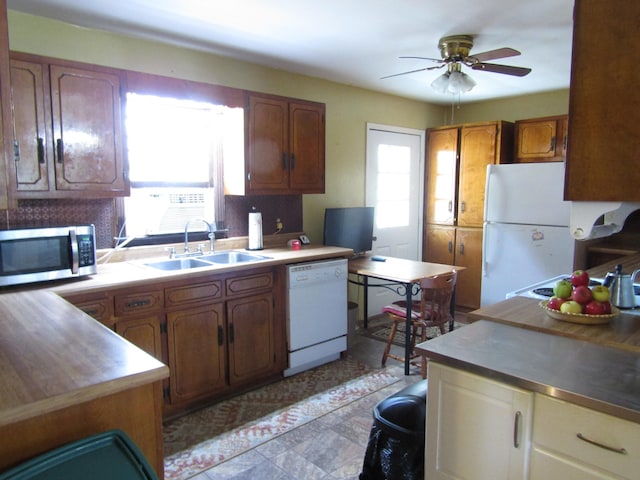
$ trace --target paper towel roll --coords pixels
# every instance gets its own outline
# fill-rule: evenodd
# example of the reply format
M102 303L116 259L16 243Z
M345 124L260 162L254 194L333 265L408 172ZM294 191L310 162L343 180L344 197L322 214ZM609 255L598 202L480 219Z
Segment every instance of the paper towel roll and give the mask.
M248 250L262 250L263 248L262 218L261 213L259 212L249 212L248 239Z

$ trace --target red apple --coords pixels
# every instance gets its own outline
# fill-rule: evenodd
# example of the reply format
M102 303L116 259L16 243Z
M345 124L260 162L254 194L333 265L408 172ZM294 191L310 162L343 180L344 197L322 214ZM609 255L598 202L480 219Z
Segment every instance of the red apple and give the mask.
M602 302L597 301L593 300L584 306L584 313L590 315L601 315L605 314L605 308Z
M561 306L568 299L555 296L554 296L549 299L547 306L548 308L559 311Z
M569 300L562 303L560 311L563 313L582 313L582 305L577 302L573 300Z
M602 285L597 285L592 288L592 295L594 300L601 302L609 301L610 297L610 290L606 287Z
M603 301L605 302L601 302L603 309L603 314L610 314L612 313L612 309L610 301Z
M581 305L585 305L592 300L592 293L588 286L581 285L574 288L571 297L571 299L581 304Z
M589 277L588 273L584 270L575 270L571 275L570 281L574 287L579 286L589 286Z

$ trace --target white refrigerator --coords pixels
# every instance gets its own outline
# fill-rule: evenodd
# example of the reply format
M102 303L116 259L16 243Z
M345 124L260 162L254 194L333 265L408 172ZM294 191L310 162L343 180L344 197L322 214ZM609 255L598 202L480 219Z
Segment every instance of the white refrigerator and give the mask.
M569 232L570 202L563 201L564 177L564 162L559 162L518 164L489 165L487 169L483 234L481 305L485 306L504 300L507 293L552 277L573 272L575 241Z

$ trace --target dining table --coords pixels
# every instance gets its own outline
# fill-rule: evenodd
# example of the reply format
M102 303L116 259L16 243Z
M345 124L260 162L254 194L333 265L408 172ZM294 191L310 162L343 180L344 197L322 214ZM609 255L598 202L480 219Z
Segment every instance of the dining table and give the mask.
M405 296L406 305L411 305L412 299L420 290L419 283L421 279L453 272L462 272L466 267L426 262L396 257L366 254L350 258L348 264L348 272L358 278L350 279L351 283L363 286L364 292L363 296L364 328L368 329L368 290L372 287L384 287L396 292L400 296ZM408 376L410 372L411 340L411 310L407 309L405 324L406 332L404 345L405 353L404 372ZM455 312L455 290L451 302L452 319ZM371 278L383 281L385 283L369 283ZM453 321L450 321L450 331L453 327Z

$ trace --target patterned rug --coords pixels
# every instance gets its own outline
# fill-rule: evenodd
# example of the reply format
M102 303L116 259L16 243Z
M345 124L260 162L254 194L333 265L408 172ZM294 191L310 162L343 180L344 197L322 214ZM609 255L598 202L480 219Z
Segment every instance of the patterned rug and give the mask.
M165 480L184 480L291 430L396 382L400 380L390 369L375 370L361 362L348 359L341 359L230 399L178 419L164 426L165 460Z
M358 332L367 337L382 341L387 342L390 333L391 327L383 324L381 325L372 325L366 330L362 329ZM405 344L405 325L399 325L394 337L392 344L403 347ZM428 339L434 338L441 335L440 329L437 327L428 328L427 335ZM454 330L466 324L455 321L454 324Z

